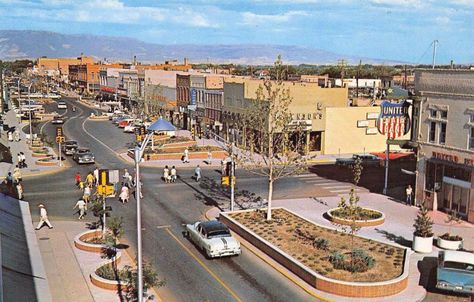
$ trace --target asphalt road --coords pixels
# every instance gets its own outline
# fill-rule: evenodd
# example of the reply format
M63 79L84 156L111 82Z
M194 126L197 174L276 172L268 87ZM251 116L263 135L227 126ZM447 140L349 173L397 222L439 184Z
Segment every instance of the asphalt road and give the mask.
M153 264L160 277L166 281L166 286L158 290L163 301L317 301L314 298L244 248L241 256L214 260L207 260L201 252L190 242L182 236L182 224L204 219L204 213L211 208L209 199L197 197L207 193L197 183L192 181L192 169L179 169L180 181L174 184L164 184L160 179L161 169L143 168L141 172L144 186L143 191L144 197L142 205L143 239L144 258ZM69 111L63 112L67 118L63 128L67 138L77 140L80 146L88 147L95 153L97 164L100 168L117 169L127 168L131 171L133 167L118 157L116 152L122 150L133 139L133 135L126 134L107 121L91 121L86 119L93 110L71 100L67 100L68 104L74 103L77 108L76 112ZM33 220L38 220L38 212L34 211L39 203L45 203L53 224L55 220L76 220L72 208L75 202L82 194L74 186L74 173L79 170L83 176L93 169L93 165L78 166L68 158L67 160L72 167L60 173L25 180L25 199L30 202ZM123 205L115 199L110 199L109 204L113 206L112 216L123 216L125 229L125 243L129 244L132 252L136 250L136 208L133 197L128 205ZM54 137L56 125L48 123L43 126L43 132ZM251 184L263 192L265 180L262 178L250 180ZM218 181L220 176L216 171L207 169L202 174ZM277 190L276 197L285 195L284 190ZM94 222L95 218L89 215L85 221Z

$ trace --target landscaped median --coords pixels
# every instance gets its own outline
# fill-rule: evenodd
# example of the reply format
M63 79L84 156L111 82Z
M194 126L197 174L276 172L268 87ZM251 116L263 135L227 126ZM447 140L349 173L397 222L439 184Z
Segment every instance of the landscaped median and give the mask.
M274 208L272 221L266 221L265 216L266 210L246 210L230 212L220 214L220 220L229 226L232 230L317 289L338 295L352 297L378 297L394 295L405 289L408 283L409 253L408 249L358 236L353 236L312 222L284 208Z

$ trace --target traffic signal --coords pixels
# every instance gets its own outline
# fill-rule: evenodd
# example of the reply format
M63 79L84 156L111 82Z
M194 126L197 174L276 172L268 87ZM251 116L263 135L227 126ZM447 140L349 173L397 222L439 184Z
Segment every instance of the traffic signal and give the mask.
M231 174L232 163L234 166L234 175L235 173L235 162L229 161L231 162L227 162L226 164L225 173L226 176L230 176Z
M63 135L63 131L62 127L57 127L56 130L56 137L62 137Z
M194 125L191 129L191 133L193 140L195 137L195 130Z
M145 136L146 132L146 130L145 126L141 126L139 129L139 132L141 136Z
M228 186L229 184L229 176L222 176L221 179L221 185L224 186Z

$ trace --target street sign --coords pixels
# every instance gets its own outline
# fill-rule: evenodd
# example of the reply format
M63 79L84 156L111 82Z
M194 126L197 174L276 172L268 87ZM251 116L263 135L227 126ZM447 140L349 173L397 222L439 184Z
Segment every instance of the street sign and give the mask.
M97 193L100 195L105 196L105 197L114 195L114 186L112 185L98 185L97 188Z
M65 142L65 137L63 136L57 136L56 139L57 144L58 143L62 143Z
M228 176L222 176L221 179L221 184L222 186L226 186L230 185L230 177ZM236 182L236 178L234 175L233 179L233 183L235 187Z

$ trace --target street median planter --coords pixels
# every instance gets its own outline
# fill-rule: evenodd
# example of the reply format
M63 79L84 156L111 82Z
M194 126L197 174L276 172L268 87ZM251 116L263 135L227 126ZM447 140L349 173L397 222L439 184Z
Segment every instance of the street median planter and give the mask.
M408 281L410 251L408 249L360 236L354 236L354 249L366 249L366 253L371 256L375 264L363 272L354 273L332 266L330 260L335 250L341 255L347 254L348 248L344 246L350 242L349 236L334 229L320 225L308 220L289 210L277 207L272 209L274 219L269 222L256 217L262 213L254 210L248 210L220 213L219 220L227 225L233 231L315 288L333 294L350 297L373 298L393 295L401 292L407 287ZM318 242L325 241L327 246L323 247L314 245ZM316 236L311 239L302 237L310 234Z
M104 249L105 245L101 244L96 244L85 242L87 240L95 238L98 238L102 236L102 230L98 229L94 230L90 230L82 233L78 235L74 238L74 243L75 247L81 250L91 252L98 253L102 253L103 249Z
M90 274L91 283L98 287L103 289L116 291L120 289L120 290L124 290L126 288L126 284L124 282L118 281L115 279L110 279L102 277L97 272L102 268L106 266L111 266L113 262L117 268L121 260L122 253L118 252L117 253L114 259L108 260L100 265L98 267L95 271Z
M48 153L47 157L40 158L35 161L36 164L42 166L54 166L58 165L58 161L56 159L55 160L53 155L49 155Z
M145 153L143 158L147 161L154 160L181 160L183 155L182 151L181 153ZM204 152L195 152L189 151L189 159L199 159L206 160L208 157L208 153L203 151ZM211 153L213 159L223 159L227 157L228 153L223 150L219 151L212 151ZM133 150L129 150L127 154L133 159L134 157Z
M381 212L373 209L367 208L361 208L361 212L362 211L367 214L367 219L354 220L354 223L356 226L361 227L377 226L383 224L385 220L385 215ZM329 218L333 223L341 225L352 225L353 221L337 215L341 212L341 208L335 208L326 212Z

